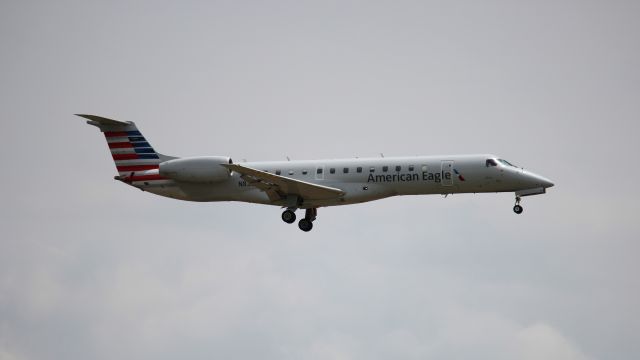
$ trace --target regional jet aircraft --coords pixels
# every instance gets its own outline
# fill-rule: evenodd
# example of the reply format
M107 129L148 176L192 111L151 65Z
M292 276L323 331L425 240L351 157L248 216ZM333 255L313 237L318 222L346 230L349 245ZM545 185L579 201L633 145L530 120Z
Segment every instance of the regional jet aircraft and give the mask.
M227 156L176 157L159 154L150 144L133 122L124 122L93 115L78 114L104 133L119 175L115 179L144 191L175 199L204 202L213 201L238 201L279 206L285 209L281 216L283 221L290 224L296 221L296 210L305 209L305 216L298 223L299 228L306 232L310 231L317 216L317 209L323 207L361 203L399 195L510 192L515 192L515 205L512 210L517 214L522 214L521 197L542 194L554 184L546 178L523 169L493 155L467 155L364 158L328 160L254 162L235 163Z

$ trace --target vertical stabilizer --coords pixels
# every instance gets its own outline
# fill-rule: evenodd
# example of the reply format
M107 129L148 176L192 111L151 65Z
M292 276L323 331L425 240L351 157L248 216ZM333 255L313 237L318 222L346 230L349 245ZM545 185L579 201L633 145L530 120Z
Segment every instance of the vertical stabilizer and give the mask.
M79 114L75 115L88 119L86 123L98 127L105 137L111 154L119 174L119 179L129 183L140 182L146 182L160 180L166 180L158 174L159 165L161 162L172 158L157 153L151 145L138 129L134 122L124 122L93 115Z

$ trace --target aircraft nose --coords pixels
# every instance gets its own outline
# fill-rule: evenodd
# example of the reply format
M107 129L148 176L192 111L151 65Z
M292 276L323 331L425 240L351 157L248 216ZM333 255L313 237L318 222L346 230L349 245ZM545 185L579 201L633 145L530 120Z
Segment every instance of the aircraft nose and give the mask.
M546 188L553 187L554 185L554 183L548 179L541 177L540 182L542 185L542 187Z
M546 188L553 187L554 183L550 180L542 176L532 173L528 174L531 180L536 186L540 186Z
M527 179L530 184L537 187L549 188L555 185L552 181L543 176L527 171L526 174Z

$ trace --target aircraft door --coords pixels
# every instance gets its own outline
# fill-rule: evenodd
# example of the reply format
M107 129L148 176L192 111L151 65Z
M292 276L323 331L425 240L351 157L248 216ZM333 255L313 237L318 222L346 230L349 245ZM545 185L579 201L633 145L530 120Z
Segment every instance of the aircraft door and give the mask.
M451 186L453 183L453 165L454 161L450 160L443 160L441 163L441 174L442 178L441 183L444 186Z

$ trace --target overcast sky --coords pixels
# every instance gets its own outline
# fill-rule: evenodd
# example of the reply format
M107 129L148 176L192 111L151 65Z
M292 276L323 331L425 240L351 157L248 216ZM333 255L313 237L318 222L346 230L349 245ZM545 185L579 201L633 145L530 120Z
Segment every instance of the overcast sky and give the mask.
M0 198L0 359L531 359L637 359L640 354L639 176L640 54L640 1L0 1L0 159L3 165ZM187 203L146 194L113 180L115 169L102 135L73 113L90 113L136 123L158 151L172 156L227 155L239 160L309 159L374 156L493 153L555 181L547 195L525 198L523 215L512 213L513 193L393 198L365 204L321 209L313 231L307 234L281 221L279 208L241 203Z

